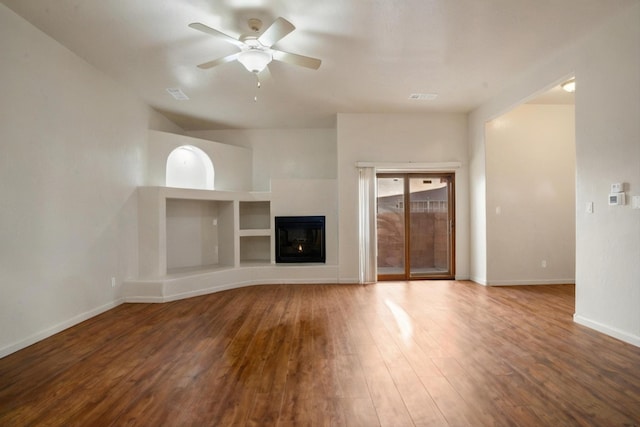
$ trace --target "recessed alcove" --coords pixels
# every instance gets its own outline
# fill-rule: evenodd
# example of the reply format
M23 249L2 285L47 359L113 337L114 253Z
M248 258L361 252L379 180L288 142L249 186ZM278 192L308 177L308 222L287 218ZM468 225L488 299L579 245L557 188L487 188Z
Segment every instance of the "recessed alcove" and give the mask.
M270 229L271 225L270 210L270 202L266 201L262 202L240 202L239 207L240 230Z
M191 267L198 268L214 267L219 265L219 250L218 225L220 220L219 215L219 205L233 203L204 200L196 200L166 199L166 216L167 272L170 273L182 269ZM222 221L222 226L230 226Z
M205 152L197 147L190 145L183 145L176 148L168 155L166 165L166 187L172 187L213 190L214 186L215 170L211 159Z
M270 264L271 252L271 239L269 235L260 236L258 235L244 236L240 235L240 265L255 264L259 263L266 264Z

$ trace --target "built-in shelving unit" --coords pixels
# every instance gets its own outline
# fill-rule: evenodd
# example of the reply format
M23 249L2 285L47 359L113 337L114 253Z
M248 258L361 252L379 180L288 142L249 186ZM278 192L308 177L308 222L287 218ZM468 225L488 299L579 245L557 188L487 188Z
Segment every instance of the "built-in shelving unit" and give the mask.
M273 226L275 210L271 192L243 192L187 189L164 187L138 187L138 231L139 263L138 276L124 281L121 298L128 302L164 302L248 285L282 283L331 283L337 281L337 264L275 264Z
M229 278L229 274L241 267L256 265L269 265L273 262L270 193L202 190L165 187L139 187L138 192L139 261L139 277L135 280L129 280L125 292L143 299L147 296L163 300L170 293L182 294L235 282L242 279L236 274ZM168 290L173 286L177 291Z
M271 262L271 238L272 234L269 193L235 192L185 189L166 187L139 187L140 276L152 278L162 277L187 271L191 273L238 266L245 261Z

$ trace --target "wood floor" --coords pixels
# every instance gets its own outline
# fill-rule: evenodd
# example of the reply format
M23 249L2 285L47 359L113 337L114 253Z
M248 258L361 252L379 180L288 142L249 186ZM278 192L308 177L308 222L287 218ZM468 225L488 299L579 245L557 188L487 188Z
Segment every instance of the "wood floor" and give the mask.
M485 287L465 282L430 282L388 282L364 287L356 285L276 285L238 289L165 304L126 304L0 360L0 426L62 425L67 426L244 426L330 426L640 426L640 349L572 323L574 287L569 285L530 287Z

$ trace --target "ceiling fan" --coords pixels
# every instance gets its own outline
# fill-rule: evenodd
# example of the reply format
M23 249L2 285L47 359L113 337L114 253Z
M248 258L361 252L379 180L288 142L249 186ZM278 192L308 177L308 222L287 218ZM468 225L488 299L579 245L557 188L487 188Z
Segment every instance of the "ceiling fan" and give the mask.
M280 16L260 35L244 35L237 39L200 23L192 23L188 26L194 29L219 38L240 48L240 52L197 65L202 69L207 69L236 60L242 64L248 71L257 74L263 71L272 60L280 61L316 70L320 67L322 60L310 57L282 51L272 48L276 43L294 30L295 26ZM255 34L259 33L262 27L262 20L253 18L248 21L249 27Z

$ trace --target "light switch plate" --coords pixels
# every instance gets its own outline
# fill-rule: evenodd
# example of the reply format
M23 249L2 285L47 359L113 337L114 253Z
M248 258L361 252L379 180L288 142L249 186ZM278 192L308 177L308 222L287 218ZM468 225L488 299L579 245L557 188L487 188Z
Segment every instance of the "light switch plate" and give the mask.
M640 197L639 195L636 195L632 196L632 209L640 209Z
M592 202L587 202L586 205L586 212L592 214L594 211L594 203Z

